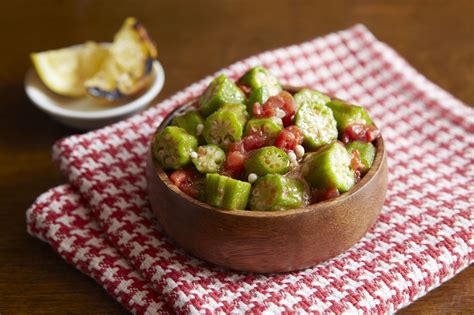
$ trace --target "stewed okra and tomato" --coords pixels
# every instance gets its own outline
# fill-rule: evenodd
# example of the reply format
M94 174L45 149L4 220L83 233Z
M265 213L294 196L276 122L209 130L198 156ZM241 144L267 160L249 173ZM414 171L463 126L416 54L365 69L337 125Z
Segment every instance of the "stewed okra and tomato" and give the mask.
M349 190L371 168L375 155L375 149L372 143L379 135L379 131L373 124L365 109L328 96L320 92L305 88L293 94L284 90L278 80L263 67L257 66L246 73L235 83L224 75L215 78L198 100L184 114L174 117L171 124L155 135L152 146L152 155L167 173L172 182L186 194L216 207L226 209L246 209L260 211L272 211L296 208L334 197Z

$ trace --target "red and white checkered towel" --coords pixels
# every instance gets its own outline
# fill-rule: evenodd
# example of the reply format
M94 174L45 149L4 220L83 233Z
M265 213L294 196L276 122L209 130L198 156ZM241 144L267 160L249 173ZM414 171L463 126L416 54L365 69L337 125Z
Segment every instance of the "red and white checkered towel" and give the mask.
M335 33L301 44L266 52L236 63L221 71L235 80L250 67L259 64L266 66L286 84L314 87L365 106L382 131L388 152L390 173L387 199L379 219L366 236L349 250L333 259L304 271L266 275L230 272L189 256L170 242L156 227L147 199L145 174L145 158L151 135L162 119L170 110L199 95L210 81L208 77L133 118L93 132L63 139L53 147L54 159L71 184L52 189L38 198L27 214L29 232L46 241L66 260L95 279L127 308L136 313L176 312L183 313L281 313L291 311L318 313L391 313L407 305L457 274L473 261L472 216L474 167L474 111L421 76L388 46L380 42L363 26L358 25L347 30Z

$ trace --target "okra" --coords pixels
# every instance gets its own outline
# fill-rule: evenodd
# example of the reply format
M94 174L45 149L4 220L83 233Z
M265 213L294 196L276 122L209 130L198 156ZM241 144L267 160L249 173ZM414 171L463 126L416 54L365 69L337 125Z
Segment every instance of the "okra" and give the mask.
M362 175L366 173L369 170L373 163L375 156L375 148L373 144L369 142L353 141L346 146L347 151L352 154L353 151L357 150L359 153L359 158L362 163L365 167L363 169L359 169Z
M221 111L227 111L232 112L236 116L240 123L244 126L248 119L248 114L246 110L246 106L242 104L226 103L218 110Z
M290 161L287 154L282 150L274 146L269 146L258 149L254 152L245 162L244 166L247 174L253 173L259 176L263 176L267 174L283 174L287 173L289 169Z
M308 154L302 162L301 171L304 177L312 187L321 190L326 190L332 188L337 188L341 193L349 190L355 184L355 176L354 172L351 168L351 156L340 142L334 142L321 148L317 151Z
M239 79L239 83L242 83L249 86L254 90L255 90L261 87L266 87L270 96L275 95L282 91L281 85L276 77L270 74L264 67L260 66L255 66L257 67L252 68Z
M253 90L252 91L250 95L247 104L247 111L249 114L253 114L253 107L255 103L258 103L262 105L268 100L269 96L268 88L264 86L263 86Z
M295 125L301 130L304 135L304 143L305 147L311 150L316 149L337 139L338 133L336 121L330 108L313 101L305 101L300 106L295 116Z
M223 74L213 80L210 84L207 89L204 93L199 99L199 104L201 113L206 117L217 110L223 105L227 103L245 103L245 96L241 89L233 82Z
M304 183L297 178L287 177L277 174L268 174L263 177L260 177L254 185L252 189L249 202L249 206L251 210L262 211L276 211L290 209L300 207L305 205L305 190Z
M193 110L188 112L183 115L174 117L173 120L173 124L184 129L190 134L196 137L200 136L197 131L198 131L198 126L204 124L204 121L200 114L197 111Z
M191 162L191 152L194 152L198 144L195 137L187 133L185 129L175 126L168 126L155 137L152 149L153 156L156 158L163 168L167 170L174 170L182 168Z
M206 176L206 197L207 203L213 206L226 209L246 209L251 187L251 184L225 176L213 173L208 173Z
M355 123L359 124L368 125L372 125L372 121L367 113L364 108L356 105L349 104L343 101L339 100L333 100L325 105L332 109L332 111L335 119L337 123L337 128L340 134L342 135L348 126Z
M279 134L283 128L283 123L282 125L281 119L266 118L254 119L250 119L247 123L245 127L244 135L247 136L251 134L260 134L264 136L271 141L277 138Z
M225 153L222 149L215 145L207 145L199 146L196 151L191 154L192 161L196 168L200 173L214 173L218 172L223 165L225 161Z
M206 118L204 125L203 134L205 139L208 144L213 144L217 145L226 151L228 145L241 139L243 132L244 123L240 116L233 111L229 110L218 110Z
M301 90L294 95L294 99L297 107L298 108L303 104L307 102L314 102L322 105L326 105L331 99L330 97L318 91L306 88Z

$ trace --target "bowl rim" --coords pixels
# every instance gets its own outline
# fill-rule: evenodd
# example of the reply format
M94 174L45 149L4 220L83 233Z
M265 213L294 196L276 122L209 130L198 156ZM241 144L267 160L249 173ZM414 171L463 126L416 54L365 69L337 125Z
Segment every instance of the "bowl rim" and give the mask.
M163 87L165 79L165 73L162 65L158 60L154 60L152 65L153 73L153 81L141 95L129 102L115 107L102 110L92 111L82 111L69 109L58 106L56 102L42 96L44 90L48 89L44 84L39 88L32 86L31 81L34 77L38 75L33 67L30 67L26 74L24 82L24 87L27 95L34 104L43 111L49 114L59 117L79 119L90 120L113 118L128 114L138 110L147 105L160 93ZM102 43L100 44L106 47L110 46L110 43ZM81 45L69 46L72 47L77 47Z
M272 217L284 217L297 215L329 208L345 202L349 199L353 198L359 192L369 185L368 184L374 180L381 171L386 155L383 137L381 136L375 140L376 153L373 165L360 181L353 186L349 191L341 194L334 198L310 204L304 207L290 209L282 211L257 211L253 210L225 209L215 207L189 196L183 192L175 185L171 181L166 173L160 165L157 160L152 157L152 149L153 141L150 141L148 153L150 160L153 165L153 173L173 192L192 204L204 208L208 211L213 211L223 215L242 217L267 218ZM177 107L166 116L153 134L153 139L157 133L166 127L174 116L180 112L185 110L195 102L195 98L191 101ZM293 89L293 87L284 86L284 90ZM299 87L298 89L302 89L305 87Z

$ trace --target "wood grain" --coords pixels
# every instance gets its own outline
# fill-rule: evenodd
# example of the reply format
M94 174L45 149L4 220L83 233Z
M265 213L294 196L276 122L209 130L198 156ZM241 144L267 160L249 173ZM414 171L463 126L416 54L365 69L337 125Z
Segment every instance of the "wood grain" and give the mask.
M13 1L0 1L0 37L2 41L0 52L0 285L0 314L127 314L124 310L90 279L62 261L48 246L26 234L24 212L38 194L55 185L66 182L50 162L50 148L54 141L76 132L52 121L32 105L25 96L22 85L23 77L30 64L28 57L29 52L60 47L89 40L105 41L110 39L125 17L132 15L143 21L158 45L160 57L166 72L165 88L158 99L163 99L172 93L232 62L261 51L307 40L360 22L366 24L378 38L392 46L424 75L468 104L474 104L474 18L474 1L467 0L447 1L440 0L358 1L218 1L114 1L48 0L36 1L17 0ZM472 267L399 313L474 313L474 271Z

